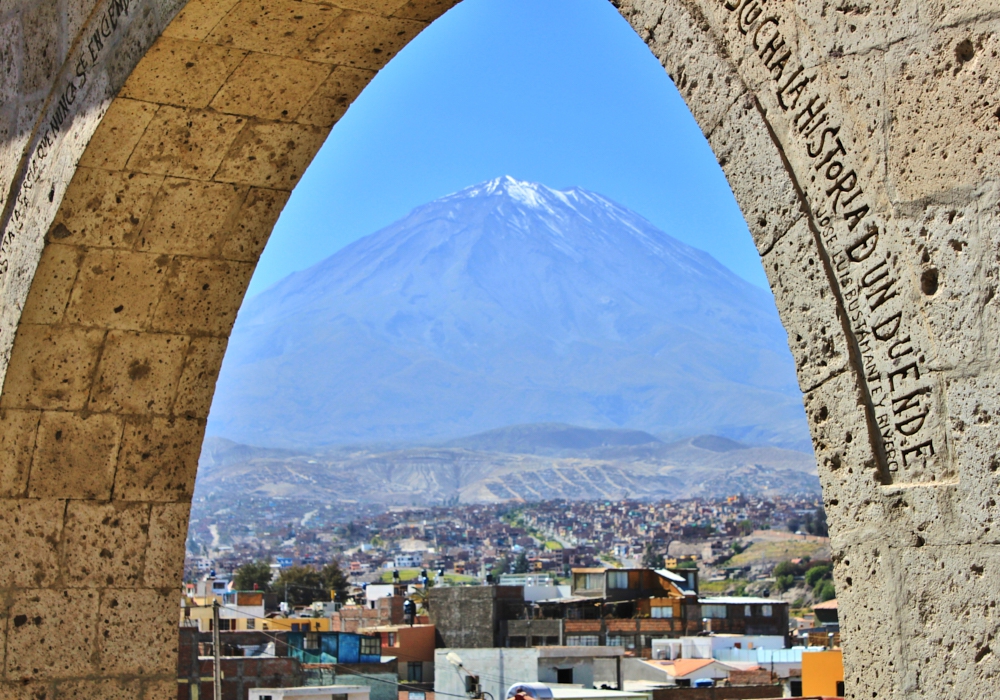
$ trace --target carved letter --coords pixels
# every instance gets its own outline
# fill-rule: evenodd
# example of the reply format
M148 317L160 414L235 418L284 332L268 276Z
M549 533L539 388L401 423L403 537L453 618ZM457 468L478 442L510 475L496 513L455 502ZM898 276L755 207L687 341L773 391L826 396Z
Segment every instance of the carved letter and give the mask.
M873 334L879 341L886 341L892 338L898 330L901 322L902 312L898 312L885 320L872 327ZM886 331L882 330L891 322L895 322L890 331Z
M913 380L919 380L920 376L916 361L889 373L888 376L891 390L895 390L894 378L899 377L908 378L910 370L913 370L914 375Z
M909 335L906 338L899 341L890 346L888 350L888 354L891 359L897 359L905 355L913 352L912 346L908 346L903 350L897 353L896 348L906 343L909 343L911 339Z
M933 456L935 453L933 446L932 439L911 448L902 450L903 462L904 466L908 466L907 455L914 454L917 456ZM929 452L922 452L926 448Z

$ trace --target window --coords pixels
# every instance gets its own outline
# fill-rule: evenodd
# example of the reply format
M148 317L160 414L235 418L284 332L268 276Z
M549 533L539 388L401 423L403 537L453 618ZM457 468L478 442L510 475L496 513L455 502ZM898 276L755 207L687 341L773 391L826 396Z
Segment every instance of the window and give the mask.
M635 635L615 635L613 636L609 635L607 639L607 646L623 647L627 649L635 649Z
M291 631L296 632L300 631L300 627L299 623L292 623L291 626Z
M655 606L651 608L651 617L660 619L667 618L673 618L674 614L673 606Z
M368 655L381 656L381 640L380 636L362 636L360 642L360 655Z
M256 620L252 619L247 619L246 622L246 629L249 630L255 630L256 628Z
M761 606L762 616L767 617L771 617L773 614L773 609L771 605L765 605Z
M396 633L392 632L387 633L386 646L396 646Z
M716 619L725 619L727 616L727 606L723 604L706 604L702 606L702 617Z
M557 683L560 684L573 684L573 668L568 668L566 669L556 669Z
M526 647L527 643L527 638L524 636L508 636L508 645L513 648L522 648Z
M603 574L591 573L578 573L574 575L574 588L584 590L601 590L603 583Z
M608 589L628 589L628 571L611 571L607 573L608 579Z
M750 605L745 605L744 608L744 617L748 617L752 616L751 607Z
M407 680L413 682L423 682L423 664L419 661L412 661L407 663Z
M599 646L600 640L598 635L571 635L566 637L565 642L567 646Z
M236 621L229 619L220 619L220 623L219 628L220 631L236 631Z

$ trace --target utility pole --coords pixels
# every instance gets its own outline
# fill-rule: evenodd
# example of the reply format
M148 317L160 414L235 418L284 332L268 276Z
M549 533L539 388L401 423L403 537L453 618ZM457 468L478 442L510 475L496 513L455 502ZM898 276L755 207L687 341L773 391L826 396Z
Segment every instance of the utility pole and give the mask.
M213 657L214 655L213 672L214 700L222 700L221 655L220 649L221 645L220 624L220 608L218 600L216 598L213 602Z

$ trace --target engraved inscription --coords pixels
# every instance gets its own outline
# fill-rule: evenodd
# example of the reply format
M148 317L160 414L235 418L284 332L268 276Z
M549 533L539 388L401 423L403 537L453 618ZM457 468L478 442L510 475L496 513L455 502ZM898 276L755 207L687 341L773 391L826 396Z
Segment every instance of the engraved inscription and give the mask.
M831 94L820 85L817 74L795 58L793 31L786 31L781 16L768 11L768 0L720 0L757 64L770 79L773 98L809 166L808 179L798 183L811 204L812 221L831 266L857 354L858 370L866 390L869 416L884 481L929 482L949 479L952 475L944 423L942 392L934 374L927 370L926 354L921 349L927 342L923 325L906 314L898 258L887 248L885 224L873 212L862 178L850 162L855 159L843 133Z
M65 77L58 98L50 108L31 149L31 153L17 189L18 194L6 222L0 241L0 275L6 274L10 264L10 251L12 243L24 230L33 200L33 189L42 177L52 151L78 97L87 84L89 72L99 60L103 51L129 14L133 0L112 0L96 21L94 30L87 38L72 66L72 73Z

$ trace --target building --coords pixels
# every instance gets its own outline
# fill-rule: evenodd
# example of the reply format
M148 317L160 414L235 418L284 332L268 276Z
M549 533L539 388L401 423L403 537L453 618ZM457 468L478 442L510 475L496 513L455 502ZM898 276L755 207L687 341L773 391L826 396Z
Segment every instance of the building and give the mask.
M369 600L367 605L344 605L330 616L331 631L356 632L360 629L388 625L399 625L404 623L404 605L405 599L401 596L390 595Z
M740 597L714 597L699 599L700 611L704 624L704 631L716 633L726 633L746 635L786 635L789 628L789 604L779 599Z
M464 648L508 647L506 621L524 618L525 613L524 588L519 586L458 586L454 587L434 587L429 590L427 606L431 621L437 628L439 647Z
M704 679L716 681L727 679L731 673L738 668L712 658L680 658L672 660L649 660L638 658L626 658L623 662L623 673L625 681L647 681L683 687L690 687L693 681Z
M578 686L575 691L597 688L603 685L619 687L619 664L624 652L619 648L595 647L587 648L550 647L514 649L507 648L439 649L435 650L435 675L434 692L443 696L456 695L465 696L472 688L496 698L507 698L509 690L514 683L536 683L567 684ZM584 698L585 694L573 696Z
M394 555L394 565L396 569L407 568L420 568L423 564L423 554L420 552L405 552Z
M802 653L802 687L801 691L804 696L827 696L844 697L844 675L842 653L840 649L817 651L807 650Z
M250 690L248 694L248 700L369 700L371 689L365 686L332 685L330 686L309 686L274 688L259 688Z
M416 624L414 625L388 625L360 629L360 633L368 635L376 634L381 637L381 653L383 657L393 657L397 659L400 681L411 683L434 683L436 636L436 627L432 624Z
M217 590L214 585L217 581L203 581L197 583L201 585L188 584L188 590L191 594L184 597L181 602L181 624L197 627L200 632L210 632L213 628L214 613L213 606L216 601L220 604L220 631L241 631L267 628L259 626L265 623L265 613L264 594L259 592L242 592L225 590L225 581Z

